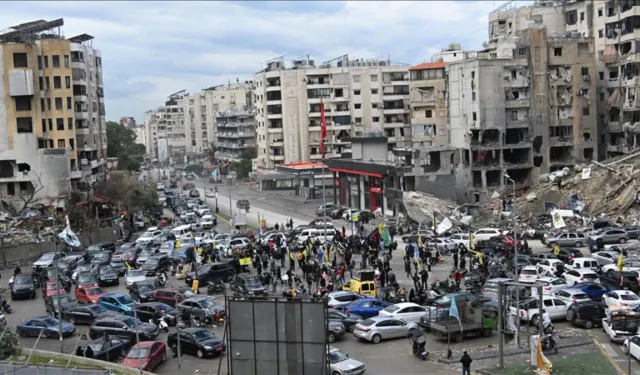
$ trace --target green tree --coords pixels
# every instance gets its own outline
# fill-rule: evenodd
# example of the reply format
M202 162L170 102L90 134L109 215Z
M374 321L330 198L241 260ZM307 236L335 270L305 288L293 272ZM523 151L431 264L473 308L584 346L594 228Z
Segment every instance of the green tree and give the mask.
M215 159L215 153L217 150L217 148L213 142L212 141L209 145L208 149L206 151L207 157L210 162L213 162Z
M241 160L231 164L231 169L236 172L237 178L245 178L249 176L249 174L252 170L252 161L256 156L257 154L255 149L244 150L244 152Z
M116 122L107 121L107 157L118 157L118 169L122 170L135 171L139 170L146 151L145 146L136 142L136 136L133 130Z

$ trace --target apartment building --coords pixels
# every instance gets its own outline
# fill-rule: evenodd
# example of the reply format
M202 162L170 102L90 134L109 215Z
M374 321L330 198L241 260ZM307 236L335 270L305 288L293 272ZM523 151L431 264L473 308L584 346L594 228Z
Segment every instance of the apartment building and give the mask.
M217 113L216 120L216 130L217 140L216 144L217 150L216 157L226 161L238 161L246 157L250 158L255 156L256 144L255 119L255 113L253 109L245 108L231 108Z
M388 61L370 60L352 60L346 55L317 66L313 60L307 59L294 60L288 68L282 59L268 61L266 69L254 75L258 150L253 169L274 169L278 164L317 161L323 159L320 150L320 103L324 103L324 110L327 121L327 137L324 143L327 158L339 157L351 151L349 138L366 130L379 130L388 137L389 148L409 146L411 133L409 97L409 72L407 66L391 66Z
M127 127L133 129L137 127L135 118L131 117L121 117L119 121L120 125L126 126Z
M145 112L144 113L144 123L143 127L145 135L144 136L144 144L146 149L146 153L152 158L158 158L158 139L162 139L165 144L167 136L166 121L164 116L166 111L164 107L159 107Z
M537 181L537 176L555 170L596 159L598 154L596 106L592 98L596 90L596 77L593 39L576 34L549 35L547 28L528 28L508 37L496 40L488 50L478 53L476 58L447 63L450 95L450 119L451 145L461 150L461 163L456 172L457 183L472 186L471 194L463 200L480 201L489 197L495 191L510 187L510 178L518 185L529 185Z
M0 73L2 80L0 87L0 196L6 203L20 205L24 197L34 195L35 201L46 206L61 205L72 189L88 191L97 178L103 178L106 153L106 135L102 89L101 53L91 47L92 37L86 33L66 40L59 31L64 24L63 18L50 21L36 21L14 26L0 33Z

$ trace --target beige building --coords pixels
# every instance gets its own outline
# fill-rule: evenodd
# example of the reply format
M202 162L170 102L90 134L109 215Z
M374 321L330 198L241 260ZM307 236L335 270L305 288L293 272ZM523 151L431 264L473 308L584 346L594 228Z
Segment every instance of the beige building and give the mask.
M7 202L20 204L21 197L35 192L39 202L46 205L57 205L72 189L87 190L97 178L103 178L103 167L106 156L106 130L104 126L104 107L100 53L86 44L94 38L85 34L65 40L58 30L64 23L62 19L52 21L36 21L12 27L0 35L0 74L2 78L0 89L0 194Z
M445 67L446 62L431 62L417 65L410 68L410 95L412 138L412 147L417 148L430 148L436 146L447 146L449 142L448 125L447 90Z
M351 151L348 138L367 130L382 131L388 138L390 148L408 146L410 137L409 74L407 66L389 66L388 62L376 60L350 60L346 55L318 66L311 59L295 60L288 69L282 60L268 61L266 69L254 75L258 153L253 165L254 169L274 169L277 164L316 161L323 159L320 150L320 103L324 104L328 135L324 143L327 158L339 157Z

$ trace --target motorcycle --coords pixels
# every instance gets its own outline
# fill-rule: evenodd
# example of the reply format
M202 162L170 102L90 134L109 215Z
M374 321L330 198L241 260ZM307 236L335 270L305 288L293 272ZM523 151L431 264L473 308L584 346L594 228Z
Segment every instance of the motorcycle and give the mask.
M165 317L159 317L161 318L155 320L151 319L148 322L154 325L160 330L165 331L163 332L168 333L169 331L169 327L164 318Z
M15 278L16 277L12 276L11 277L9 280L9 289L12 289L12 287L14 283Z
M5 313L10 314L12 313L12 308L10 304L2 297L0 297L1 299L0 305L2 309Z
M165 287L167 279L167 276L166 276L163 271L162 273L157 274L154 281L154 285L157 289Z
M224 293L226 289L226 285L219 279L214 280L216 281L209 281L207 284L207 293L208 295Z
M555 329L552 324L548 324L543 328L542 347L543 352L549 352L558 353L558 349L557 344L554 339L553 336L555 332Z
M423 334L418 336L411 336L410 340L412 348L412 352L415 356L424 361L427 360L429 354L426 350L426 340Z

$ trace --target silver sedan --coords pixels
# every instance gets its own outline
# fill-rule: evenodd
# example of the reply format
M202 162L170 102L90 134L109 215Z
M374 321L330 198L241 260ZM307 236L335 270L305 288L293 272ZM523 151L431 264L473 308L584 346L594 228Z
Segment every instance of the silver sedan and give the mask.
M411 336L417 336L421 334L421 331L418 325L414 323L410 323L398 318L377 316L365 320L357 324L353 332L354 336L359 339L368 341L377 344L383 340L397 338L405 338Z
M602 266L617 263L620 255L618 252L612 251L602 251L598 252L592 253L591 257L595 259L601 267Z

